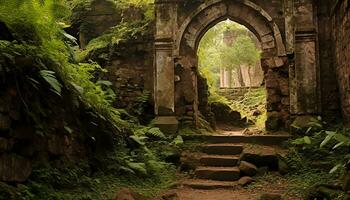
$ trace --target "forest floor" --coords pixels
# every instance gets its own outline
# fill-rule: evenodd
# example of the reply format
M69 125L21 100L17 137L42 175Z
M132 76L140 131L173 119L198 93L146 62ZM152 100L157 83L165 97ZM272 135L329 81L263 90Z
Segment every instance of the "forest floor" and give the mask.
M187 188L180 188L173 190L168 191L165 196L177 196L179 200L257 200L261 194L278 194L282 196L284 200L301 200L303 199L300 194L298 194L290 190L289 183L288 179L277 174L272 173L256 179L256 182L252 184L247 187L234 189L221 189L203 190ZM158 197L154 200L159 200L163 198ZM163 195L162 195L164 200L164 193Z
M289 186L289 182L288 178L284 177L277 172L271 172L263 176L254 178L255 182L251 184L246 187L238 187L235 189L218 189L212 188L209 190L194 189L186 187L181 186L176 189L168 191L165 196L177 196L177 198L170 198L169 199L188 200L254 200L259 199L260 194L277 194L282 196L284 200L297 200L302 199L301 195L297 194L291 190ZM240 135L260 135L260 133L251 134L252 130L249 128L240 128L223 124L219 124L215 135L235 136ZM271 152L271 150L276 151L281 150L281 148L276 149L271 146L253 145L256 150L262 151L266 151ZM191 179L184 179L179 181L182 182L191 181ZM156 200L161 199L166 199L163 193L163 198L156 197ZM246 144L245 146L250 148L250 144Z

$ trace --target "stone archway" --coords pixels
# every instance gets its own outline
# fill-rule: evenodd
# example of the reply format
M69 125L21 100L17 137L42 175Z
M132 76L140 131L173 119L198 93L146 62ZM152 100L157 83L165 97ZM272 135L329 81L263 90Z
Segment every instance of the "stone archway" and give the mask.
M265 75L267 94L267 108L268 112L267 117L266 128L270 130L277 130L286 128L289 120L289 85L288 62L285 47L280 30L270 15L259 6L247 0L239 1L211 0L200 4L188 14L183 14L179 3L159 2L156 5L156 25L157 29L156 33L155 54L155 104L158 121L160 125L170 122L176 124L176 119L184 123L191 123L196 126L198 120L197 71L197 48L200 40L207 30L223 20L230 19L239 23L245 26L255 34L261 43L262 49L262 65ZM169 7L170 3L174 7Z

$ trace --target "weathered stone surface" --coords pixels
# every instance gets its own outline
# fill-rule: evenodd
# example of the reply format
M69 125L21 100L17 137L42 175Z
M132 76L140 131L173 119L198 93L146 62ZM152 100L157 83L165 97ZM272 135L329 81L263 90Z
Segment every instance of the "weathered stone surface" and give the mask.
M244 124L244 121L243 121L239 112L233 110L227 105L223 103L219 102L215 102L210 105L211 109L215 116L216 122L232 124L233 125L237 125L239 126Z
M0 153L11 150L13 146L13 140L4 138L0 138Z
M0 131L9 130L11 127L11 121L10 117L4 114L1 114L0 112Z
M269 167L265 166L264 167L260 167L258 168L256 176L262 176L266 175L269 171Z
M253 164L258 167L267 167L271 170L278 170L278 156L276 153L272 152L243 152L241 159L241 160L246 161Z
M23 182L27 180L32 171L32 168L31 161L18 155L5 153L0 156L0 177L1 181L12 182Z
M245 161L241 161L239 167L239 168L241 172L242 173L249 176L255 176L257 173L257 167L255 165Z
M185 171L186 172L191 171L196 169L196 167L200 165L200 159L202 155L199 153L193 153L186 151L181 154L181 156L180 160L181 164L180 167L181 171Z
M248 176L245 176L241 178L238 180L238 183L239 185L244 187L254 182L254 179Z
M65 144L64 136L60 135L51 135L51 136L48 141L48 149L51 154L58 155L63 155L65 152L66 145Z

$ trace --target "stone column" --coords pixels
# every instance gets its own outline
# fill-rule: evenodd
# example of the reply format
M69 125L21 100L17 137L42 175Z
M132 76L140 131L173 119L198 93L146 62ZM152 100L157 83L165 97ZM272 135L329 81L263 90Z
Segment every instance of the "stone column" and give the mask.
M160 128L163 132L170 133L176 133L178 126L178 122L175 116L175 96L174 73L174 60L173 55L174 35L174 31L176 23L177 13L177 5L175 1L167 0L158 0L155 4L156 21L155 44L155 85L154 91L155 97L155 112L157 116L153 123Z
M295 18L296 27L295 38L295 64L294 69L291 70L291 114L296 115L316 115L320 114L320 88L318 54L318 49L317 24L315 7L312 0L309 0L301 2L295 3L295 9L296 13Z

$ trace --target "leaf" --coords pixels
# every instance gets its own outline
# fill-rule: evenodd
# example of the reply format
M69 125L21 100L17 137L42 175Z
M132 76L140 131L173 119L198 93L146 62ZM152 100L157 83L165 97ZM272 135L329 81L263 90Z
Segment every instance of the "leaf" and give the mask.
M134 136L130 136L130 138L140 145L142 146L145 145L145 140L149 138L145 136L140 136L132 135Z
M320 145L321 148L328 144L330 140L331 140L336 133L337 132L326 131L327 135L328 134L325 139L324 139Z
M108 86L112 86L112 82L105 80L100 80L96 82L98 83L97 84Z
M132 162L128 162L127 164L129 168L136 172L140 173L144 175L147 175L147 172L145 163L138 163Z
M334 146L333 149L333 150L339 147L344 145L346 143L342 142L340 142Z
M180 145L182 145L184 143L183 139L179 134L173 141L172 143L177 146Z
M77 91L81 94L85 93L84 92L84 88L78 85L73 82L70 82L70 83L76 91Z
M149 129L146 133L148 135L162 139L166 139L166 137L162 131L158 128L153 128Z
M58 95L61 96L61 88L62 86L57 79L54 74L55 74L55 72L48 70L42 70L41 69L40 74L47 83L49 83L52 88L52 91Z
M311 142L310 137L306 136L303 138L305 143L307 144L311 144Z
M333 173L337 171L339 168L343 166L342 164L338 164L332 168L329 173Z

